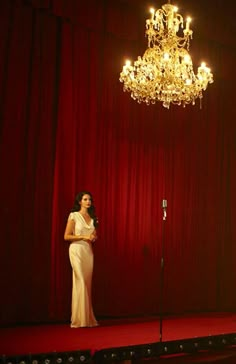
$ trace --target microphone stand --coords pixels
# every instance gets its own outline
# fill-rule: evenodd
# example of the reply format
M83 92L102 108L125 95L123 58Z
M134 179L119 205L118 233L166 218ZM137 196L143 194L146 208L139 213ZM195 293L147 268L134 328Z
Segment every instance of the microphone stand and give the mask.
M165 233L165 224L167 216L166 207L167 209L167 200L163 199L162 201L163 215L163 228L162 235L161 254L161 260L160 283L160 335L160 342L162 342L163 322L163 311L162 307L163 305L163 296L164 276L164 253Z

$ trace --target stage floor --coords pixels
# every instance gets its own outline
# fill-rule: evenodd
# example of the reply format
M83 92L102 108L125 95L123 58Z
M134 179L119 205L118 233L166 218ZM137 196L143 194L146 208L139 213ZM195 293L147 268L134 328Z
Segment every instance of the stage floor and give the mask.
M147 317L143 318L104 320L99 321L100 326L93 328L85 328L73 329L67 324L38 325L0 328L0 355L12 356L44 353L83 350L90 350L92 354L103 349L155 343L160 341L160 321L158 317ZM189 315L170 317L164 317L162 323L162 342L183 339L197 338L225 334L236 333L236 313L209 313L194 315Z

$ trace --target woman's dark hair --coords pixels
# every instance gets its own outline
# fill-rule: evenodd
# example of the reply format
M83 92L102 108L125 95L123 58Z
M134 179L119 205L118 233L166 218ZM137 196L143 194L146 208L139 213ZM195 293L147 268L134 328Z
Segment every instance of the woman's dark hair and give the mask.
M94 221L94 226L97 227L98 225L98 219L95 212L95 207L93 203L93 199L92 194L88 191L81 191L76 195L73 207L72 206L71 212L79 211L81 207L80 203L84 195L89 195L91 199L91 205L88 209L88 212L90 216Z

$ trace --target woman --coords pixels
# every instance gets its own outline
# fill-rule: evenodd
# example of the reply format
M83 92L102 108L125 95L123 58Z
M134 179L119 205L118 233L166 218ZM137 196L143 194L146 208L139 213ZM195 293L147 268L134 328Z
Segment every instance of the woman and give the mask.
M73 272L72 303L71 328L84 327L92 327L98 325L93 312L91 297L91 290L93 267L93 253L92 244L97 238L96 227L98 223L95 213L95 209L93 205L93 201L91 193L86 191L82 191L77 195L72 209L69 215L64 235L64 239L70 242L69 251L69 257Z

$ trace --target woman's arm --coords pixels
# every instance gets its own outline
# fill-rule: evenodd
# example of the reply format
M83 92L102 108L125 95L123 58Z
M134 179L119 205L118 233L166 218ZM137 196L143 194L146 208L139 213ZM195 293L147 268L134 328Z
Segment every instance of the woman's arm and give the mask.
M90 236L80 235L75 235L74 232L75 223L74 220L68 220L65 230L64 235L64 240L66 241L75 242L73 241L83 240L89 242L93 239L90 238Z

